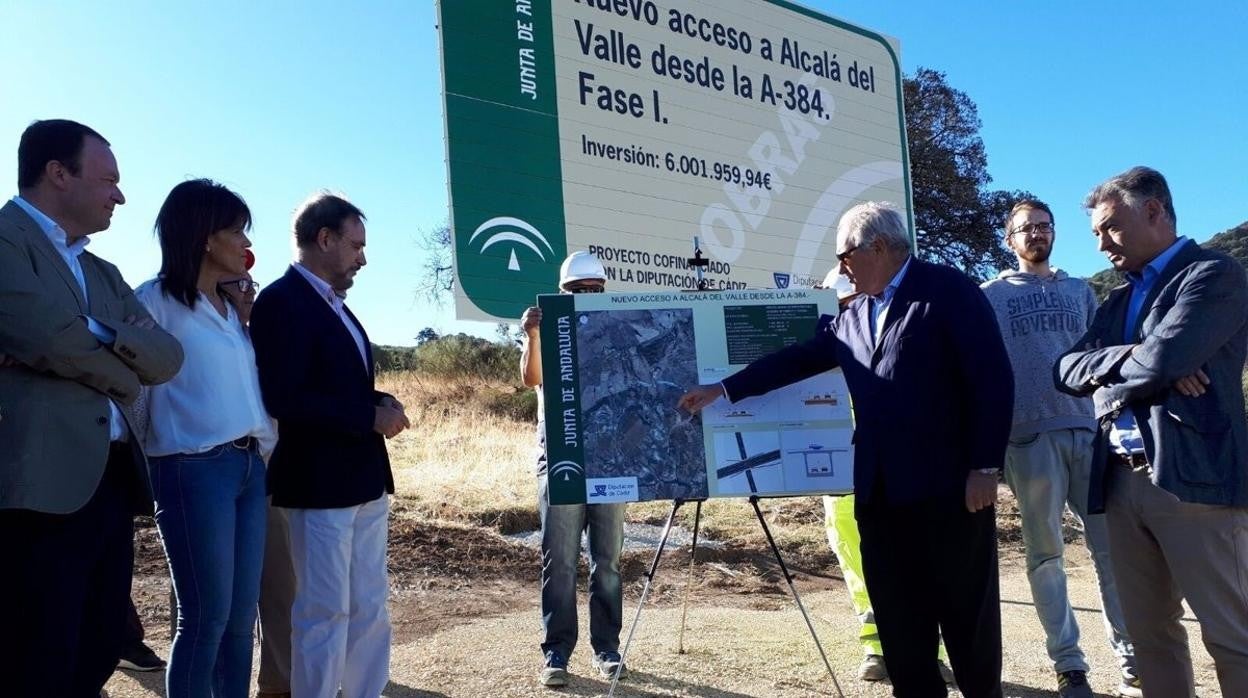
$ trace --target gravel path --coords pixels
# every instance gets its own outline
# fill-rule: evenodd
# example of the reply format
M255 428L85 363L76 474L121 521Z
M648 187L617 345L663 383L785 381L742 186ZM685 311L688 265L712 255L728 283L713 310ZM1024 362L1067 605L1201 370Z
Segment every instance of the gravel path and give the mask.
M790 597L756 593L748 597L732 596L717 604L714 597L697 599L689 608L682 655L675 652L681 620L679 603L645 608L628 660L632 675L618 687L615 696L682 696L735 698L749 696L803 697L836 695L803 622ZM409 636L392 647L392 682L384 695L393 698L528 696L598 696L607 694L609 682L591 676L588 647L580 646L572 660L573 679L569 686L557 692L537 686L534 679L539 659L536 647L539 625L535 586L531 602L509 611L455 624L429 636L415 636L396 627L396 636ZM1019 554L1006 552L1002 560L1002 582L1006 696L1053 696L1054 681ZM855 641L857 624L843 589L810 592L802 596L846 696L891 696L887 684L865 684L853 678L860 651ZM1083 646L1093 667L1091 682L1098 696L1111 696L1116 685L1116 665L1102 631L1093 569L1084 549L1076 545L1068 554L1071 592L1084 633ZM117 673L108 688L114 698L148 698L161 695L160 676ZM1219 696L1212 664L1200 643L1198 626L1189 614L1185 623L1193 645L1199 692L1204 697ZM628 598L625 610L626 633L636 608L636 598ZM659 577L683 577L683 567L661 567ZM393 604L419 604L417 597L399 595ZM153 644L161 654L167 654L167 643L154 638ZM705 566L699 574L716 575L719 571Z

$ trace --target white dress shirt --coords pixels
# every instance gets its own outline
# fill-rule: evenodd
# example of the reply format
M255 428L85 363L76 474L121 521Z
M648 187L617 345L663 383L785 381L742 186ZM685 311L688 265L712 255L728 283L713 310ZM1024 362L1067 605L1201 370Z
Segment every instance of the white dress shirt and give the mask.
M258 439L261 453L267 455L276 443L276 434L262 401L253 347L233 308L227 303L227 317L222 317L201 292L193 309L163 293L159 279L152 279L134 291L158 323L181 343L185 356L182 368L172 380L150 388L150 426L146 438L147 454L153 456L164 456L181 453L201 453L221 444L249 436Z
M339 292L335 290L324 280L314 274L301 264L297 262L292 265L313 287L319 296L325 299L342 322L354 340L366 370L369 370L367 354L363 338L357 326L346 313L344 304L345 292Z
M90 241L88 236L82 236L70 244L67 233L52 219L32 204L19 196L15 196L12 201L23 209L40 227L77 281L84 301L84 310L89 307L89 296L79 257ZM110 399L110 441L123 441L127 439L128 429L118 405ZM116 333L84 313L87 329L103 344L110 347L116 339Z

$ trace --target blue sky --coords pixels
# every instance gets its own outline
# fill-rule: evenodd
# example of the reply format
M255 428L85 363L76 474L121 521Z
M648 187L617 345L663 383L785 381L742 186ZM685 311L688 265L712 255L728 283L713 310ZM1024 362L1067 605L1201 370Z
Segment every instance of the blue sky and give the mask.
M493 336L493 325L454 321L450 302L441 310L414 296L423 261L417 237L447 219L447 192L436 18L433 2L288 2L86 2L8 0L0 4L0 63L8 68L0 87L0 142L3 197L16 193L16 147L21 131L33 119L61 117L82 121L102 132L115 146L128 203L117 211L111 229L93 237L92 250L117 264L133 286L155 274L160 255L150 226L168 190L185 177L217 178L243 195L253 209L258 281L277 278L291 258L289 219L294 207L313 190L327 187L347 194L368 214L369 259L347 301L378 343L407 344L423 326ZM1248 50L1241 33L1248 24L1248 3L1227 0L1196 2L905 2L820 0L806 5L900 39L904 69L937 68L978 104L994 187L1030 190L1053 205L1059 227L1054 261L1078 276L1107 267L1094 248L1079 200L1097 181L1138 163L1156 167L1170 179L1182 233L1200 240L1248 219Z

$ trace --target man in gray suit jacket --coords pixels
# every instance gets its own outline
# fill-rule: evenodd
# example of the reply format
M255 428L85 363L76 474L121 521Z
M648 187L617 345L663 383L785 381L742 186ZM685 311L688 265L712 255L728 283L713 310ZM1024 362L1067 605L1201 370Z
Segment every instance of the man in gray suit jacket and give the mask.
M1127 273L1128 284L1114 289L1095 315L1091 328L1055 365L1057 387L1073 395L1092 395L1100 429L1094 448L1089 511L1106 511L1112 563L1129 632L1134 641L1144 695L1172 698L1195 695L1191 660L1181 619L1185 597L1200 622L1204 644L1213 656L1223 696L1248 696L1248 467L1248 436L1241 375L1248 349L1248 276L1235 260L1176 235L1175 211L1166 181L1157 171L1138 166L1101 184L1084 200L1100 247L1115 268Z
M4 571L0 576L0 666L5 696L97 697L117 663L129 599L132 559L132 515L151 510L152 504L142 452L119 408L133 402L141 386L168 381L182 366L182 348L174 338L156 326L115 267L84 250L90 234L108 229L114 207L123 203L117 166L108 143L92 129L69 120L36 121L23 133L19 147L19 195L0 208L0 352L7 357L0 369L0 541Z

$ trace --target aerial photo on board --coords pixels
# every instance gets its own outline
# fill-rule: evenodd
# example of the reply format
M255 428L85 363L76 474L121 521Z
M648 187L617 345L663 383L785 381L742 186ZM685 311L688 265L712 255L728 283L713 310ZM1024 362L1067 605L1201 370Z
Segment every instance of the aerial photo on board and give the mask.
M675 407L678 399L697 379L693 315L690 309L594 311L577 313L577 339L587 478L636 478L638 500L702 498L708 496L702 421Z

